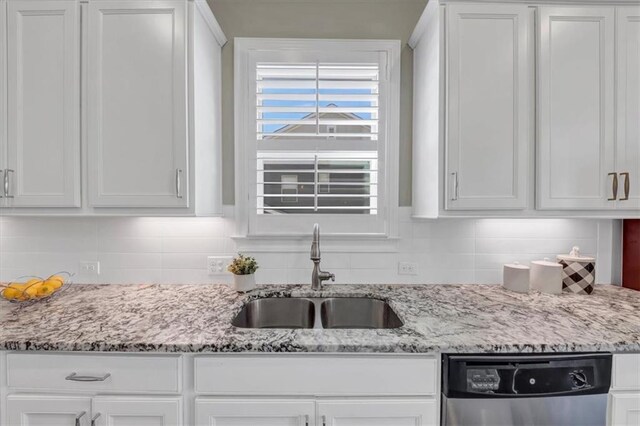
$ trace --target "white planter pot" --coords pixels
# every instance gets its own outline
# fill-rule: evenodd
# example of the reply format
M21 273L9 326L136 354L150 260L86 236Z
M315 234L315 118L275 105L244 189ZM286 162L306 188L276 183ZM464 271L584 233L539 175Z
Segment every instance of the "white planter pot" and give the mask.
M246 292L252 290L256 287L255 278L255 274L251 274L247 275L233 275L233 289L238 292Z

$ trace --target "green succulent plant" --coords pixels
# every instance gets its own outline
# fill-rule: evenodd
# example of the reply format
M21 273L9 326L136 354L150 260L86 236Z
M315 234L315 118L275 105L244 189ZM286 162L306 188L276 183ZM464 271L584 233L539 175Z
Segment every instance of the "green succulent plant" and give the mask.
M254 273L258 269L258 265L256 260L252 257L240 254L232 260L228 267L228 271L236 275L249 275Z

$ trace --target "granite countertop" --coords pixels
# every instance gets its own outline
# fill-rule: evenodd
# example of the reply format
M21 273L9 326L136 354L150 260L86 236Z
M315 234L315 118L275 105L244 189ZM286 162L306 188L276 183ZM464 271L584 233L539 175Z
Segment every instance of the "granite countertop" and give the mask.
M481 285L425 285L421 286L381 285L327 285L322 292L313 292L309 286L262 286L247 295L240 295L223 285L73 285L57 297L31 305L23 306L0 300L0 350L207 352L392 352L417 353L440 352L515 352L640 351L640 292L600 284L592 296L565 294L558 296L537 293L521 294L508 291L499 286ZM349 296L372 296L388 300L405 323L402 328L385 330L243 329L234 327L229 323L248 299L264 296L288 297L292 296L319 297Z

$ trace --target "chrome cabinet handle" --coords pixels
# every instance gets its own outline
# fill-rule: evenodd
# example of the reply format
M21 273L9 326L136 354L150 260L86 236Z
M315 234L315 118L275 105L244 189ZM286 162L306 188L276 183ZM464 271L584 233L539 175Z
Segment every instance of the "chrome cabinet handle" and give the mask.
M176 169L176 175L175 179L176 189L176 194L177 198L181 199L182 198L181 187L182 187L181 182L182 169Z
M14 198L11 194L10 196L9 187L9 173L14 173L15 171L11 169L6 169L4 172L4 194L5 198Z
M65 380L81 382L93 382L104 381L112 375L108 373L103 376L86 376L78 375L74 372L64 378L66 379Z
M629 200L630 186L630 178L629 180L630 173L628 172L624 172L620 173L620 176L624 176L625 180L624 181L624 198L620 198L620 201L624 201Z
M6 194L3 187L3 190L1 194L0 192L0 198L4 198L4 197ZM0 169L0 175L3 175L4 177L4 170Z
M80 419L87 413L84 411L77 416L76 415L75 422L75 426L80 426Z
M326 416L324 415L321 417L322 421L322 426L326 426Z
M91 426L96 426L96 422L97 420L101 415L102 414L98 413L91 419Z
M617 173L608 173L608 176L613 176L612 187L612 198L608 198L608 201L613 201L617 200L618 188L618 177Z
M305 415L305 426L309 426L309 415Z
M451 200L453 201L458 200L459 194L459 184L458 173L456 172L452 172L451 175L454 187L452 197L451 195Z

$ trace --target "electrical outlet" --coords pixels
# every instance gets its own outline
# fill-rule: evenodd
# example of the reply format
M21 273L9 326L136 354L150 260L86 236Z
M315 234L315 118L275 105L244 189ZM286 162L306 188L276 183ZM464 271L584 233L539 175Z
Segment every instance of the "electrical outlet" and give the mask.
M100 262L98 261L83 261L81 262L80 263L80 270L83 274L92 275L99 275L100 273Z
M228 265L231 263L232 257L230 256L207 256L207 270L209 275L219 275L226 274Z
M401 275L417 275L417 270L418 268L416 263L408 262L399 262L398 267L398 274Z

